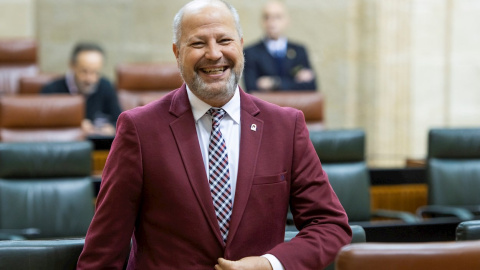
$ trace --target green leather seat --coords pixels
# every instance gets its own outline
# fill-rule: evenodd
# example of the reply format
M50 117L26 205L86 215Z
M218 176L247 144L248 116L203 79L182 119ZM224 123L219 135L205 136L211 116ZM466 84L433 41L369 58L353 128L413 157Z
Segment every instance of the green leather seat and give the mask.
M408 223L413 223L419 221L416 216L407 212L388 210L377 210L373 213L370 207L370 177L365 158L365 131L357 129L346 130L310 131L310 138L332 186L344 208L348 216L350 224L361 224L365 222L370 222L372 217L383 217L401 220Z
M33 230L37 234L24 235L28 238L84 237L93 216L94 208L94 198L91 174L92 163L91 159L92 143L85 141L80 142L0 143L0 233L6 235L27 233Z
M44 240L3 241L0 241L0 269L23 270L72 270L76 269L77 260L83 248L84 243L84 239L78 239Z
M417 214L420 216L455 216L463 220L470 220L480 213L480 129L433 129L429 131L428 144L427 172L428 194L428 205L418 209Z

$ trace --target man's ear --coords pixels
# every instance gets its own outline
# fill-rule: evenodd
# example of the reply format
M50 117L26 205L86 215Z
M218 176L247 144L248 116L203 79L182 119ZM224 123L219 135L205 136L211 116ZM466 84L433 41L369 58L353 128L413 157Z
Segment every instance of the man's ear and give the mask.
M179 49L175 43L172 44L172 49L174 54L177 61L177 67L179 64Z
M179 49L175 43L172 44L172 49L176 59L178 59L179 55Z

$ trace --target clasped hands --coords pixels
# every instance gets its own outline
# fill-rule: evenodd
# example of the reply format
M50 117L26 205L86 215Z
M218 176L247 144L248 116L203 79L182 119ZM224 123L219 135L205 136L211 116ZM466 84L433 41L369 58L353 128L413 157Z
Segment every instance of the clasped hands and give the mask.
M232 261L221 258L218 259L218 264L215 265L215 270L272 270L270 263L267 258L256 256L246 257L241 259L237 261Z

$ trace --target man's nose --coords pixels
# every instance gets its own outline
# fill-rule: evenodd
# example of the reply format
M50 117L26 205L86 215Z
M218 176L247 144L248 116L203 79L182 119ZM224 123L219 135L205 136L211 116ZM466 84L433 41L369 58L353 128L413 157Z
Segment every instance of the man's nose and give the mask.
M212 60L217 60L221 58L222 56L221 46L219 44L215 43L212 43L208 45L206 49L207 49L205 55L206 58Z
M98 78L97 74L93 73L89 73L88 75L87 73L86 80L87 82L91 84L92 84L96 83Z

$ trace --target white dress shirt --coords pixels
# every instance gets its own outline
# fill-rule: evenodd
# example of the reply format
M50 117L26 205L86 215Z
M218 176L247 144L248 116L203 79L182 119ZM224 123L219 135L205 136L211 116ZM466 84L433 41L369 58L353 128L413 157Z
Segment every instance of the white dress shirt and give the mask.
M267 48L267 49L272 56L285 56L287 51L287 38L283 37L279 37L277 40L267 39L264 42Z
M228 158L230 178L231 195L232 207L234 202L234 196L236 188L239 159L240 139L241 130L240 121L240 96L239 89L237 86L234 95L230 101L222 107L226 113L220 123L220 129L226 145ZM212 117L206 113L211 107L211 106L199 99L187 86L187 92L196 125L196 130L201 151L204 164L208 180L209 172L208 149L210 141L210 135L212 128ZM270 254L266 254L262 256L267 258L272 266L273 270L284 270L284 268L278 259L274 256Z

